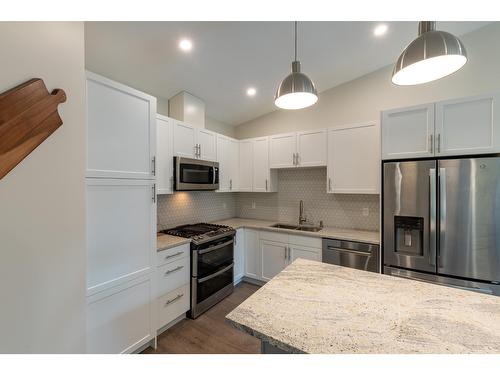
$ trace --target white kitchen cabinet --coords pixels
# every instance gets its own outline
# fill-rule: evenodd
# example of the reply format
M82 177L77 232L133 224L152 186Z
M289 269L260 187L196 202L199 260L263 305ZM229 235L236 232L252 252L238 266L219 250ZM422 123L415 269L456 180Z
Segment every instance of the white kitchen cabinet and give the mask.
M156 199L153 180L100 179L88 179L86 180L87 226L87 296L151 272L156 250Z
M297 143L297 137L296 133L289 133L285 134L274 135L269 137L269 164L270 168L284 168L295 167L295 156L297 148L296 141Z
M429 157L434 155L434 104L430 103L421 105L385 111L382 114L382 159L393 159Z
M289 260L290 263L299 258L317 261L321 261L322 256L321 255L321 248L316 248L298 245L290 244L289 248L290 253Z
M111 354L120 353L130 353L139 348L154 338L154 331L152 321L152 313L150 305L152 282L150 275L145 275L109 289L102 291L87 298L87 321L86 325L87 335L86 339L87 353Z
M88 71L86 75L87 131L87 177L121 178L154 179L153 169L156 143L156 98Z
M275 135L269 137L269 162L270 168L283 168L304 167L323 166L327 164L327 141L326 136L327 132L323 129L314 130Z
M239 180L240 170L239 172L240 164L239 140L234 139L230 139L229 143L230 153L230 159L229 161L231 174L230 179L230 191L239 191Z
M442 101L436 103L436 119L435 128L436 145L435 152L436 156L447 156L473 154L496 153L500 152L500 117L496 112L499 108L500 93L491 94L453 100Z
M237 140L218 134L217 137L217 160L219 163L219 187L218 192L227 192L238 191L239 171L239 144Z
M239 191L246 192L251 192L253 188L253 144L252 140L243 140L239 142Z
M349 126L340 128L330 129L328 132L328 156L327 179L327 193L334 193L359 194L378 194L380 182L380 133L378 125L374 122L365 124Z
M157 184L156 188L157 194L173 194L173 126L174 120L162 115L157 115L157 124L156 135L157 139L156 148L156 164L155 168L156 172L156 180Z
M259 243L259 231L250 229L245 229L244 241L245 247L245 258L244 260L245 276L255 279L261 279L261 261Z
M245 230L242 228L236 230L235 240L234 247L234 285L240 282L245 273Z
M269 137L264 137L260 138L252 139L253 145L253 192L277 192L277 170L271 170L269 166Z
M196 136L196 142L198 145L198 157L203 160L216 161L217 157L217 150L216 146L217 144L217 140L216 133L205 129L197 129Z
M261 279L265 281L269 281L271 279L284 269L288 263L288 243L283 243L260 239L260 247L261 268L262 272L261 275Z
M177 156L189 158L196 158L198 154L197 144L196 139L196 128L180 121L174 120L174 155Z
M327 165L327 130L323 129L319 129L317 130L303 131L297 133L297 150L296 165L299 167L308 167L323 166Z
M159 297L156 306L158 315L157 322L157 331L174 321L178 318L183 316L190 308L190 284L188 283Z

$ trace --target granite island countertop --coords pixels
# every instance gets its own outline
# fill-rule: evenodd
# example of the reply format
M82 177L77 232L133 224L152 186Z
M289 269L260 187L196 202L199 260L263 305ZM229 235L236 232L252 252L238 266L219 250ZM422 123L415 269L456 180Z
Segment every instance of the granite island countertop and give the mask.
M318 232L310 232L278 228L272 228L271 226L279 222L276 221L271 221L255 219L235 218L231 218L214 222L216 224L227 225L236 229L243 228L247 228L272 231L304 236L324 238L333 238L341 240L356 241L374 244L380 244L380 235L378 231L371 231L352 229L329 227L325 227Z
M237 328L287 352L299 353L500 353L500 297L493 296L437 285L306 260L298 259L227 315L227 320Z

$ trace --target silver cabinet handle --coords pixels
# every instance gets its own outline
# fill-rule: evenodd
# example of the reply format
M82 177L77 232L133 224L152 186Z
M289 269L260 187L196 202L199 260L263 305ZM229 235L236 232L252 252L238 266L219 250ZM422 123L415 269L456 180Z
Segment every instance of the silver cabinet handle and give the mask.
M435 267L436 251L436 169L432 167L429 171L429 196L430 194L429 203L429 214L430 218L429 223L429 234L430 232L429 240L430 244L429 245L429 264Z
M434 153L434 143L433 134L431 134L429 135L430 143L430 152L433 153Z
M328 190L331 191L332 190L331 185L331 178L328 178Z
M230 185L229 189L232 190L232 179L230 179Z
M166 301L164 307L165 305L165 307L178 300L184 296L184 294L180 294L178 295L174 298Z
M291 259L291 249L292 248L288 247L288 256L287 260L290 261Z
M299 164L299 153L296 153L296 166L300 165Z
M268 181L266 178L265 183L265 189L267 192L268 188Z
M437 136L437 152L440 153L441 151L441 136L440 132Z
M152 175L155 176L156 174L156 159L155 155L152 159Z
M152 202L155 203L156 203L156 186L157 185L153 184L152 189Z
M180 270L184 268L184 266L180 266L176 267L177 268L171 270L167 270L164 274L164 276L166 276L170 274Z
M174 254L170 255L169 255L165 257L165 260L168 260L169 259L177 256L183 254L183 251L180 251Z
M297 163L297 154L295 153L293 153L293 165L295 165L296 167Z

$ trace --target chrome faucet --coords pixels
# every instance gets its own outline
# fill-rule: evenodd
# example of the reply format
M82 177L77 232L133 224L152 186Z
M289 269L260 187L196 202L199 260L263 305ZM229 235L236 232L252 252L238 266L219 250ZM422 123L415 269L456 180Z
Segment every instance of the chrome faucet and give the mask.
M300 200L299 207L299 225L301 225L307 222L307 219L305 215L304 217L304 207L303 200Z

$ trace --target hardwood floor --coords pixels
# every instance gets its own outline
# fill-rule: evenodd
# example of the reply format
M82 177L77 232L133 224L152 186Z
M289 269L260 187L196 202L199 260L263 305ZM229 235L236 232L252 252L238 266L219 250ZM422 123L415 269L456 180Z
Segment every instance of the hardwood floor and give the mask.
M225 316L242 302L255 292L259 287L251 284L242 282L237 286L232 294L199 317L195 320L185 319L169 329L158 337L158 348L156 351L150 347L141 353L147 354L256 354L260 353L260 340L257 339L234 328L225 320Z

